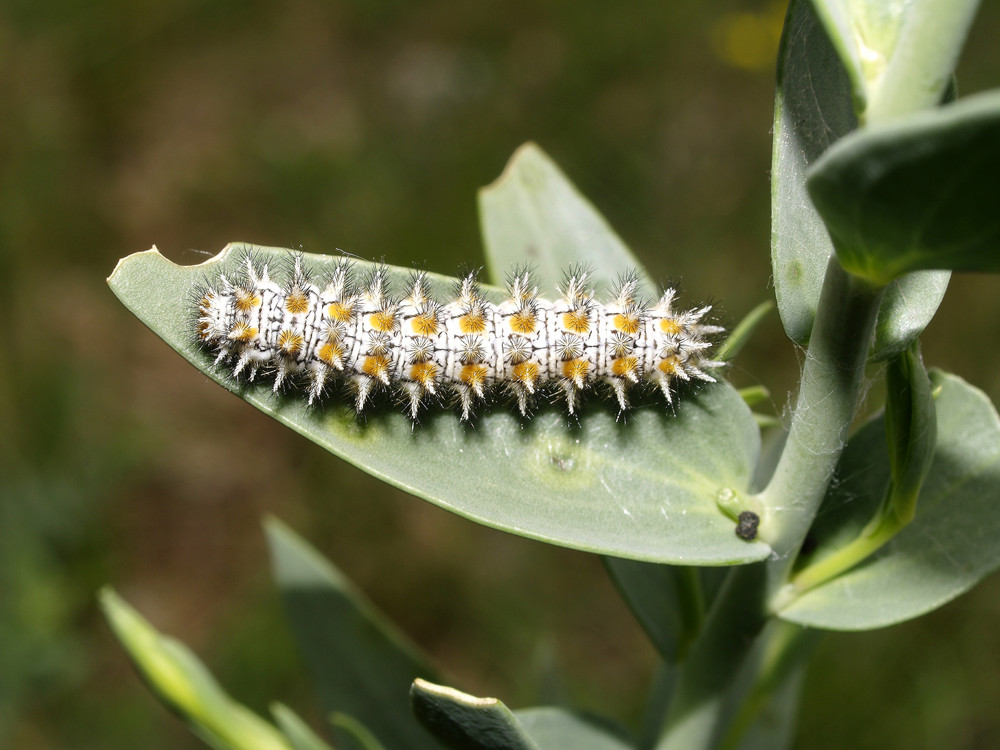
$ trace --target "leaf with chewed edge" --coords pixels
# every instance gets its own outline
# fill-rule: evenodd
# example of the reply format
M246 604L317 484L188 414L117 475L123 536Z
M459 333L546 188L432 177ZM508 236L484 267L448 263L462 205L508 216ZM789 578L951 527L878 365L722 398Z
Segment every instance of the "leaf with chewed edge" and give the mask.
M593 399L577 418L567 416L562 405L543 405L529 422L504 405L477 417L475 424L464 424L450 410L430 410L415 427L406 416L387 407L356 416L351 400L333 392L322 405L309 407L301 392L273 393L270 383L234 379L226 365L215 365L212 354L198 346L193 331L193 293L205 280L233 270L250 246L235 244L202 265L181 268L162 257L155 249L122 259L108 281L113 290L130 310L207 376L266 413L340 457L395 486L480 523L531 538L588 551L659 562L729 564L764 559L771 550L762 542L743 542L733 534L734 523L716 509L719 493L745 495L759 451L759 433L748 408L735 390L723 382L681 395L672 411L658 399L619 418L616 406ZM251 247L258 261L277 268L287 264L288 249ZM338 258L304 254L303 265L317 277L332 269ZM390 281L402 288L412 271L389 266ZM439 295L452 287L456 280L431 275ZM500 290L485 288L492 300L500 299ZM371 265L357 262L359 274Z

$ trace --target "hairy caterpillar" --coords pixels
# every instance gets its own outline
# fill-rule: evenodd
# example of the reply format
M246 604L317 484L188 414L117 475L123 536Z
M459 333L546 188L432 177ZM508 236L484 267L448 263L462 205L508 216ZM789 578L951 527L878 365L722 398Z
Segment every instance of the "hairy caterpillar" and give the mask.
M473 273L458 281L451 302L436 301L424 273L415 273L402 300L391 296L385 269L378 268L358 279L349 260L341 260L330 275L316 283L304 269L301 257L294 256L284 284L272 280L267 265L249 254L242 260L240 273L207 284L197 293L196 334L200 343L216 354L216 363L232 362L234 376L252 379L261 371L273 377L275 393L292 381L303 385L310 404L319 399L332 381L345 380L353 389L356 409L360 413L377 388L387 388L400 396L413 420L428 400L457 399L463 420L469 420L475 406L504 391L514 398L522 415L528 415L534 397L553 390L562 394L572 415L582 392L605 383L622 410L628 409L628 390L643 383L658 386L670 404L675 380L715 381L706 371L721 365L707 357L713 335L724 329L701 322L710 307L686 311L674 310L675 291L667 288L654 305L638 297L638 275L624 275L606 303L597 302L587 284L586 271L570 271L555 301L541 299L528 271L517 271L509 278L507 299L498 305L485 299Z

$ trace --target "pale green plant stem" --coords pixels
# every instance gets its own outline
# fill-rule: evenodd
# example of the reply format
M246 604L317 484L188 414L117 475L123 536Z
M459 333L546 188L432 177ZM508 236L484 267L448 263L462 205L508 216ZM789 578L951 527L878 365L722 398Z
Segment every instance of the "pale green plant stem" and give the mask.
M815 517L844 446L860 399L866 362L883 290L845 272L834 256L829 263L808 348L789 435L771 481L758 498L762 509L761 538L772 546L776 555L771 561L735 568L708 613L703 629L681 667L677 687L657 750L700 750L713 747L720 738L727 692L771 614L770 601L787 583L788 571Z
M768 587L772 595L785 584L788 571L814 519L844 447L860 400L867 356L884 287L877 287L844 271L834 256L828 266L802 374L799 393L785 447L769 483L758 497L762 508L761 538L770 544L777 557L769 564Z

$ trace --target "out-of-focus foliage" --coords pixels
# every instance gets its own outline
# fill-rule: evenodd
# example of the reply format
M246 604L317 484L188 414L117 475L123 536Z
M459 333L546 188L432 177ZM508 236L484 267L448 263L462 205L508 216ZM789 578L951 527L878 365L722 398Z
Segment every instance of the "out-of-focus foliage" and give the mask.
M334 248L445 273L482 263L474 191L495 176L519 142L538 140L613 224L659 282L683 278L686 297L720 299L732 322L767 295L768 179L774 48L781 10L765 2L607 4L591 0L547 4L296 0L286 3L174 0L150 4L13 1L0 6L0 304L5 346L0 372L0 747L200 748L200 744L148 697L98 616L93 592L106 580L177 637L214 659L211 668L239 699L261 713L274 697L308 714L310 692L270 587L259 517L271 510L303 529L462 683L479 694L502 694L512 708L561 697L546 665L558 659L574 687L573 701L629 720L656 658L594 558L493 533L412 500L349 469L207 382L119 307L102 280L118 256L156 244L177 262L196 262L234 238L323 252ZM1000 742L993 701L1000 675L981 666L999 662L994 581L941 611L891 632L828 638L808 679L799 745L811 747L984 747ZM924 339L925 361L948 368L1000 398L995 279L958 278ZM779 409L797 368L774 316L729 370L736 385L767 384ZM1000 7L984 3L958 76L962 95L995 80ZM826 705L837 695L837 721L810 725L810 705ZM315 487L340 487L343 502L312 503ZM889 694L895 697L874 722L866 701ZM867 695L846 691L863 668Z

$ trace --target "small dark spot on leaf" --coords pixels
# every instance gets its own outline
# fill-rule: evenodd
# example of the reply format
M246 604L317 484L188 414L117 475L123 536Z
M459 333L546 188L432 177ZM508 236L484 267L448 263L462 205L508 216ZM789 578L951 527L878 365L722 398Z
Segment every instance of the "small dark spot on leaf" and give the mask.
M749 511L742 511L738 517L738 523L735 530L736 535L743 540L750 541L756 537L760 519L756 513Z

